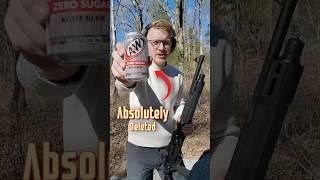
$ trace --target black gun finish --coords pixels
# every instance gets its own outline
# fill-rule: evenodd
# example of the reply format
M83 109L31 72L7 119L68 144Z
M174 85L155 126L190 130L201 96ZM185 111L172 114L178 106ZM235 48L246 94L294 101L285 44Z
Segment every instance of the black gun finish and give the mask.
M263 180L265 176L274 148L276 142L278 138L287 109L294 97L303 69L300 63L300 58L303 50L304 44L300 39L289 39L283 54L279 58L279 54L289 26L295 8L298 0L287 0L283 6L273 36L264 64L263 69L257 84L253 101L251 105L248 122L246 123L242 132L227 174L226 180Z
M185 177L189 177L190 173L185 167L181 166L182 160L182 154L181 150L185 137L185 136L182 130L183 125L191 123L193 118L194 113L205 83L204 82L205 75L200 72L204 59L204 55L198 56L197 66L191 87L189 91L188 97L181 116L181 122L177 123L177 127L173 134L170 142L166 149L166 153L163 156L164 170L165 180L172 180L172 172L177 171Z

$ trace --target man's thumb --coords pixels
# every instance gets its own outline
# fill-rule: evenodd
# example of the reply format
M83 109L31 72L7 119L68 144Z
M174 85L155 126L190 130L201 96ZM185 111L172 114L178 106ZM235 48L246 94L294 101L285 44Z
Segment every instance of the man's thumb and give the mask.
M120 57L121 55L121 58L124 54L124 48L122 43L117 43L116 45L116 49L119 54Z

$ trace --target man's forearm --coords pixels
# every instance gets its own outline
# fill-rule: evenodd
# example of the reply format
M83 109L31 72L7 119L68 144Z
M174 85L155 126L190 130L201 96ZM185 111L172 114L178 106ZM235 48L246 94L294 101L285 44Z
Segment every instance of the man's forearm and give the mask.
M88 70L88 68L84 69L86 70L84 71L83 72L81 67L78 72L79 76L77 75L71 76L73 77L68 77L65 81L61 80L62 81L56 80L56 81L48 79L43 73L40 69L31 63L29 61L25 60L23 56L20 56L17 65L17 75L19 80L23 86L29 89L33 90L38 94L44 96L48 96L65 97L69 96L73 93L74 93L77 88L82 81L84 74L86 74Z
M118 91L121 92L130 92L134 90L137 85L137 82L130 82L122 83L120 80L116 79L115 81L115 85Z
M40 73L42 76L50 81L67 81L76 75L80 70L80 66L60 66L59 68L51 70L41 70Z

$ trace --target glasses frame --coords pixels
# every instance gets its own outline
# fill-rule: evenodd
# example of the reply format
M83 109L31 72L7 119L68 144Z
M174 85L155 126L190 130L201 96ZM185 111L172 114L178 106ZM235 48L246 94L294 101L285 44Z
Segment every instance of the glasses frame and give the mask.
M164 49L169 50L171 48L172 44L171 38L167 38L169 39L159 40L146 40L154 47L152 48L157 49L161 46L159 45L162 44L164 48ZM159 41L159 43L157 44L153 44L156 42ZM164 44L167 42L169 42L168 44Z

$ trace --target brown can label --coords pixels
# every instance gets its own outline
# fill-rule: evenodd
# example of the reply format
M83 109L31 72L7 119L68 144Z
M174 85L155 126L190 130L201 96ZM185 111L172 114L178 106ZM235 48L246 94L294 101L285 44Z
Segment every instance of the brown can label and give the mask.
M48 55L54 57L53 59L64 64L95 64L106 63L109 50L109 44L110 40L109 33L109 0L48 0L50 19L47 29L48 45L47 49Z

